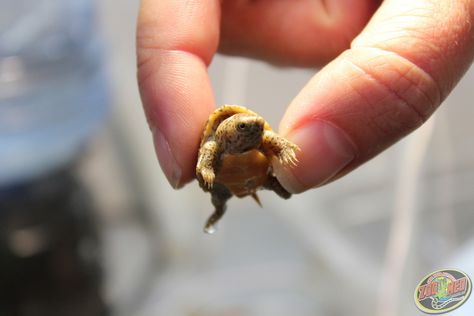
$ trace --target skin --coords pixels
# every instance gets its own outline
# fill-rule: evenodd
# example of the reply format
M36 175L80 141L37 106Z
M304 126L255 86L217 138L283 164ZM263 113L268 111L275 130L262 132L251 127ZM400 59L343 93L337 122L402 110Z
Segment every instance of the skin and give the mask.
M153 135L158 158L165 174L173 187L178 188L193 179L195 162L202 127L215 106L207 68L216 52L262 59L275 64L322 67L292 101L280 123L280 134L300 147L298 154L298 165L294 168L277 168L276 172L281 183L291 192L301 192L337 179L376 155L424 123L450 92L471 64L474 56L474 0L324 0L278 1L250 0L220 1L142 0L137 29L138 82L144 107Z
M196 174L202 188L211 193L211 200L215 208L214 212L207 221L204 231L213 233L215 225L225 213L227 200L235 194L241 197L250 195L261 205L256 192L261 187L274 191L281 197L286 199L292 196L280 183L274 175L270 165L272 157L276 157L282 165L295 166L297 146L273 132L263 118L243 107L226 105L216 110L211 116L206 125L196 167ZM231 166L230 178L226 177L216 178L216 175L222 174L225 159ZM247 175L248 171L247 166L251 166L251 174L241 179L237 177L243 174ZM226 181L234 183L237 179L237 189ZM233 187L238 191L232 191Z

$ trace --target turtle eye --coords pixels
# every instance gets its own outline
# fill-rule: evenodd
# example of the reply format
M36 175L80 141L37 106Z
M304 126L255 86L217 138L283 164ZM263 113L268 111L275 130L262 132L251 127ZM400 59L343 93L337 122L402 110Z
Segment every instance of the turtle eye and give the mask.
M242 122L238 124L238 129L242 131L246 129L247 126L248 125Z

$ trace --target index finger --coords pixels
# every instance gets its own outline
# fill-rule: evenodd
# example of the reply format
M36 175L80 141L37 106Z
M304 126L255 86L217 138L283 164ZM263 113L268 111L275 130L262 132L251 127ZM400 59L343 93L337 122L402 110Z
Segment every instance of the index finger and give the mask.
M175 188L179 188L194 177L195 159L203 124L214 107L214 103L207 67L217 49L219 34L220 5L218 0L201 1L191 0L187 1L177 0L142 0L137 27L137 74L140 93L143 105L152 134L159 162L170 184Z

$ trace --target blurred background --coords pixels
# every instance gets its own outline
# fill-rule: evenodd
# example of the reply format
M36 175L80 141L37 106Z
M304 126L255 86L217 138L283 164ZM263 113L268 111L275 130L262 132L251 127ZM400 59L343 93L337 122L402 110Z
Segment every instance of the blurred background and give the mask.
M124 0L0 0L0 315L16 316L97 315L250 316L275 315L420 315L413 302L414 288L424 275L441 268L459 268L474 277L474 194L473 100L474 70L470 70L434 117L416 132L346 177L322 188L296 196L287 201L276 199L272 192L261 192L262 209L250 199L232 199L217 235L207 235L202 232L203 224L212 211L209 195L201 191L195 181L179 191L171 189L159 167L139 98L136 81L134 35L138 1ZM229 103L246 105L263 115L276 127L287 105L315 70L276 68L257 61L217 56L209 69L218 104ZM471 316L474 312L473 299L451 314Z

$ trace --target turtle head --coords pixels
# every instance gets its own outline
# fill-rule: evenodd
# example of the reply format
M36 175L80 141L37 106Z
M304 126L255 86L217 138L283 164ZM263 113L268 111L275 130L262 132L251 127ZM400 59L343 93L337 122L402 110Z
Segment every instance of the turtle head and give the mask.
M237 114L228 118L221 123L216 132L216 139L222 148L224 152L233 154L240 153L259 147L261 143L265 124L265 120L261 117L256 115L242 114Z

